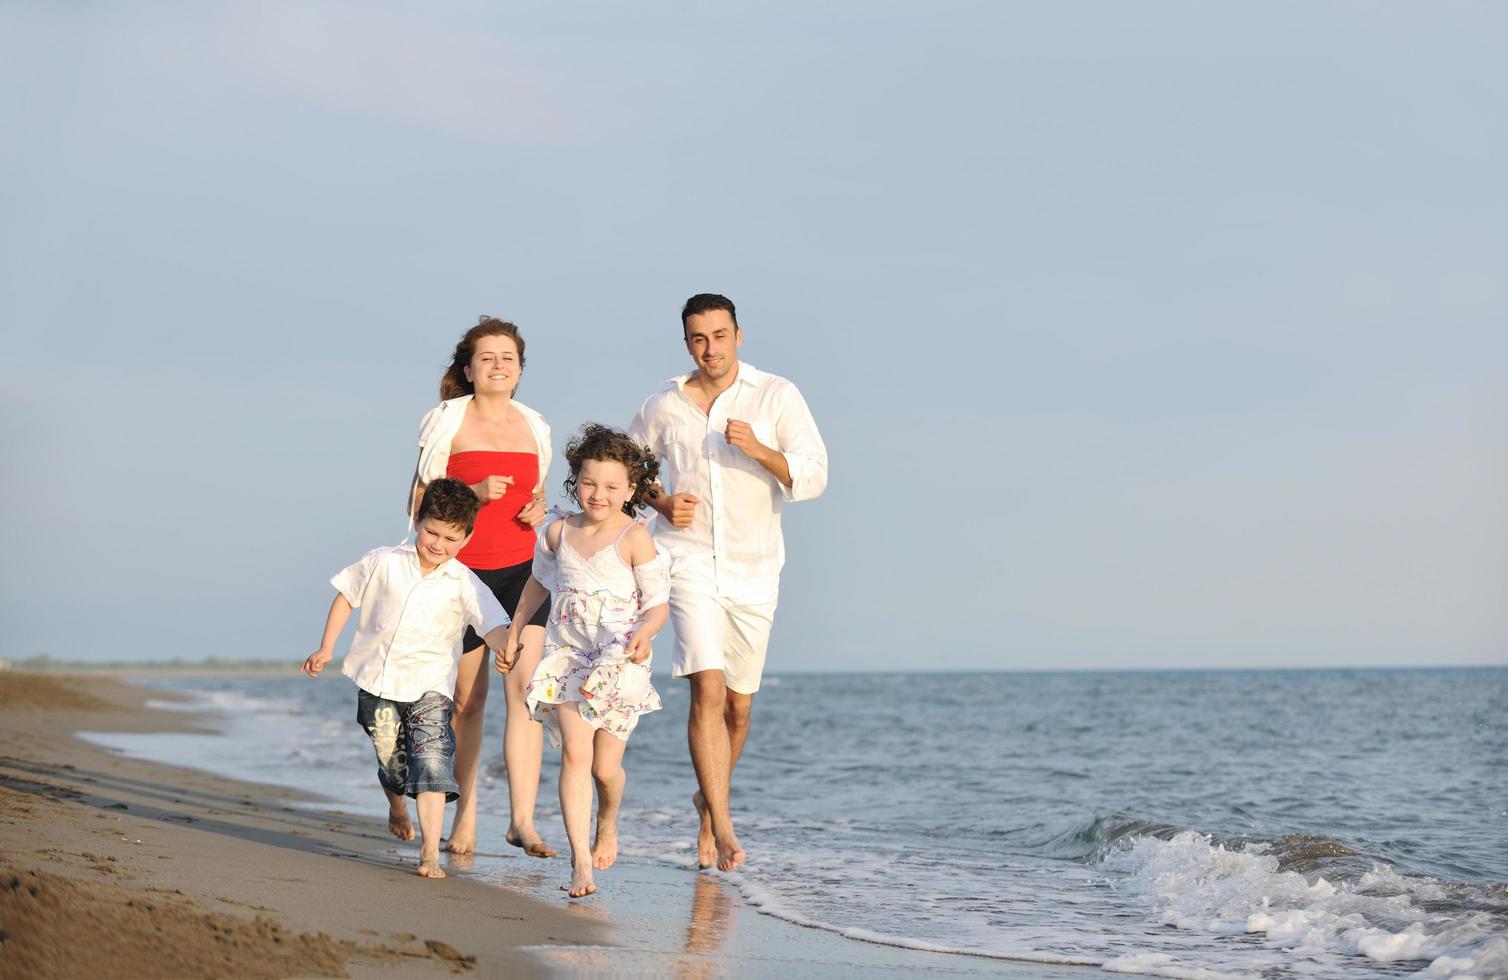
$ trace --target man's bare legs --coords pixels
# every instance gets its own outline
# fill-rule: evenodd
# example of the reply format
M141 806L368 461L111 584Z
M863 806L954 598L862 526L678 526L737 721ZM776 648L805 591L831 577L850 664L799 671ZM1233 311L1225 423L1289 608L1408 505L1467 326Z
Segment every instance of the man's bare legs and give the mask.
M432 878L445 878L447 873L439 867L440 836L444 823L445 792L419 792L416 799L420 826L421 842L421 854L417 873L421 876Z
M587 843L591 818L590 810L593 790L593 763L595 730L580 715L575 703L565 703L556 708L562 739L561 769L559 781L559 794L564 823L571 850L572 874L567 891L570 897L583 897L596 891L593 875L593 858Z
M743 863L745 855L734 834L729 807L730 778L747 738L753 696L727 690L721 669L696 672L690 675L691 705L688 723L688 741L700 789L693 799L701 820L698 843L699 867L709 867L715 862L719 870L728 871Z
M489 667L487 649L484 645L463 653L458 665L452 722L456 743L454 770L459 792L450 836L444 844L444 850L458 854L473 854L476 846L476 787L479 761L483 743L483 715L489 687Z
M615 862L617 854L617 818L626 782L626 772L621 765L627 742L606 731L597 730L593 746L592 771L598 794L597 825L592 848L592 865L597 870L609 869Z
M544 843L534 826L534 819L541 768L543 726L530 719L524 693L541 659L545 630L538 626L527 626L522 630L519 660L504 679L507 714L505 719L504 752L510 801L510 824L505 839L511 845L522 848L530 856L548 858L556 856L556 852Z

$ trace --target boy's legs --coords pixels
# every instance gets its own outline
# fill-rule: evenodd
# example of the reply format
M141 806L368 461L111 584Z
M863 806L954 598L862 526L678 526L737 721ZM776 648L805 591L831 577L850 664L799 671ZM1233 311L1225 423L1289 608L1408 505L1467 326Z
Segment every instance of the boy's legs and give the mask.
M570 897L581 897L594 892L592 855L588 845L591 815L593 753L595 729L580 716L576 703L568 702L556 708L562 739L561 767L559 790L563 819L572 854L572 878L567 890Z
M408 813L406 791L407 787L408 751L403 726L403 706L358 689L358 703L357 720L372 742L378 763L378 778L389 805L389 830L400 840L413 840L415 835Z
M439 692L427 692L423 697L405 706L404 722L409 759L407 792L417 799L420 822L421 852L418 874L428 877L445 877L439 866L440 835L443 829L444 803L458 798L458 787L454 773L456 741L452 725L453 701Z
M592 772L598 795L597 826L592 848L592 866L598 870L610 868L615 862L617 854L617 818L626 781L626 772L621 764L627 742L604 730L599 730L595 733L593 745Z

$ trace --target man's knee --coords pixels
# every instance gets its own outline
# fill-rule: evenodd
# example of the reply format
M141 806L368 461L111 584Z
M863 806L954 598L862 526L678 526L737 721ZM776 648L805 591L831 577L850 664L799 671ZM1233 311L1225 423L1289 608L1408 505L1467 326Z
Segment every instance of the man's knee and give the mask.
M724 708L724 719L729 731L738 731L748 729L750 722L753 696L728 692Z
M727 703L729 693L726 688L724 676L722 670L710 670L690 674L692 704L696 709L723 712Z

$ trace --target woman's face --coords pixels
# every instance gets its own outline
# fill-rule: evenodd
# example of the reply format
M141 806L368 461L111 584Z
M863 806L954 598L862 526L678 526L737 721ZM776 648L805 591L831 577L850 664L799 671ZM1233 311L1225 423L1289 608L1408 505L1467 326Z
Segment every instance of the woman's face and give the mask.
M519 381L521 373L517 346L513 338L506 335L484 336L477 341L470 364L465 369L465 374L478 395L502 395L511 396Z

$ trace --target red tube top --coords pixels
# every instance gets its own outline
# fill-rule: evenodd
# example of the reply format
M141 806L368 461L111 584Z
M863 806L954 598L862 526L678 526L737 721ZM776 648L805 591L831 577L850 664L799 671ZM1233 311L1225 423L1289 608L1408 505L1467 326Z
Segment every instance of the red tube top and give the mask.
M465 565L474 569L490 570L519 564L531 559L535 548L534 528L516 519L518 512L529 503L533 489L538 480L538 457L532 452L467 451L450 454L446 475L472 486L491 475L511 476L514 481L503 497L483 503L472 538L456 557Z

